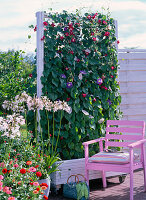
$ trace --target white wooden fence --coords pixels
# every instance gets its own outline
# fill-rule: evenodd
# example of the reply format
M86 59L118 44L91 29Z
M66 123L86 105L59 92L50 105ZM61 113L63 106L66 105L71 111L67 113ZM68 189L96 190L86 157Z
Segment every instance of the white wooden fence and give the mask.
M123 119L128 120L142 120L146 121L146 50L138 49L119 49L119 61L120 67L119 74L120 88L120 92L122 97L122 101L120 106L122 111L123 111Z

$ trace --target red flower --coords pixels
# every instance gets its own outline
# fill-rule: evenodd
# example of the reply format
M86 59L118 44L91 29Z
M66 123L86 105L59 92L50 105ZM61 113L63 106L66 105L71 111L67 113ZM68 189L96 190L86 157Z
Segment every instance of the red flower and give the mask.
M43 22L43 23L46 27L48 24L47 22Z
M63 137L59 138L62 140L63 140Z
M106 56L107 56L107 54L103 55Z
M117 44L121 43L119 42L121 41L117 40Z
M31 185L33 185L33 182L28 183Z
M83 97L86 97L86 94L82 94Z
M38 168L39 166L40 165L36 165L35 168Z
M66 100L67 102L70 101L70 98L67 98Z
M101 88L104 88L102 89L108 90L108 88L104 86L101 86Z
M34 29L34 32L37 31L37 24Z
M75 53L72 51L69 52L73 55Z
M101 19L99 19L98 21L99 25L101 23Z
M8 173L11 173L12 171L13 170L8 170Z
M93 41L96 41L96 39L97 38L93 37Z
M62 36L61 35L60 40L63 40L65 38Z
M113 75L111 75L111 78L113 78Z
M44 35L41 39L41 41L45 39L45 37Z
M111 34L108 32L109 31L105 32L104 36L109 36Z
M28 161L27 160L26 165L31 165L32 163L32 161Z
M90 19L91 19L91 15L88 15L87 18Z
M70 35L74 35L72 29L69 33Z
M48 200L48 197L45 195L42 197L46 200Z
M67 32L64 34L67 36L69 36L69 33Z
M42 173L40 172L36 172L36 176L38 177L41 177L42 175Z
M36 188L37 191L40 191L40 188Z
M6 174L7 173L7 169L5 167L2 171L3 174Z
M114 70L114 66L112 66L111 69Z
M64 69L69 70L69 68L67 67Z
M91 32L91 35L94 36L94 32Z
M25 174L26 172L26 171L23 167L20 171L21 174Z
M53 27L55 27L55 24L53 23L50 25Z
M71 42L75 42L76 40L77 39L73 38L72 37Z
M96 98L95 99L94 97L93 102L96 102Z

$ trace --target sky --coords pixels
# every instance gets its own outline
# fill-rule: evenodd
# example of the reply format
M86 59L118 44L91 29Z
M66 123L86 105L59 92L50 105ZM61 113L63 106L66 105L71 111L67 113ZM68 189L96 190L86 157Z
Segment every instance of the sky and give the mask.
M118 38L120 42L119 47L120 49L127 48L131 48L146 49L146 0L84 0L30 0L0 0L0 51L5 51L13 49L18 50L23 50L28 53L34 53L36 46L36 33L27 27L32 24L36 26L36 12L40 11L44 11L49 12L49 8L51 8L55 11L61 12L62 10L66 10L71 12L81 8L85 7L85 10L89 10L97 12L101 12L106 13L108 8L112 16L118 23ZM28 39L28 35L32 35L31 39Z

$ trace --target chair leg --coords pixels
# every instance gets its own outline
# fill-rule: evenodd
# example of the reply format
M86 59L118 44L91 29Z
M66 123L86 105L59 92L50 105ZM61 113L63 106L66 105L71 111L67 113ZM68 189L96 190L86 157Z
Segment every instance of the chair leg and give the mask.
M133 170L131 170L130 175L130 200L133 200Z
M144 190L146 193L146 158L145 151L145 147L143 145L143 166L144 180Z
M106 179L106 175L105 171L102 171L102 178L103 184L103 188L106 188L107 186Z
M89 169L88 171L85 167L85 177L87 181L87 182L89 186Z

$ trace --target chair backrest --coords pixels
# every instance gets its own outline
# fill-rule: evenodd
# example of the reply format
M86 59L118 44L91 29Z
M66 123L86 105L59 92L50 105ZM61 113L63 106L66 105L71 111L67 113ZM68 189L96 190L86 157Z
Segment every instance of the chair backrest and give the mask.
M137 121L119 120L107 120L106 134L105 139L106 137L105 144L105 148L108 148L108 146L113 147L125 147L135 141L137 141L143 139L144 139L145 131L145 122L143 121Z

